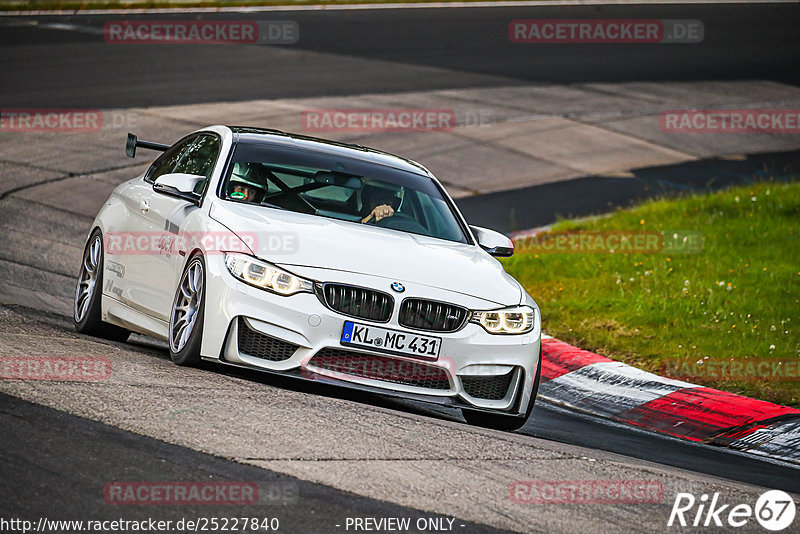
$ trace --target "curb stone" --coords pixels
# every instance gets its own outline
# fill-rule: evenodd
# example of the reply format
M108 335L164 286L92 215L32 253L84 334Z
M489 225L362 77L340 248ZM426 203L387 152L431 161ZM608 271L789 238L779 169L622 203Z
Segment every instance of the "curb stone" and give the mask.
M656 375L573 346L552 337L542 335L542 369L539 396L552 403L602 418L691 441L726 447L758 455L800 464L800 410Z

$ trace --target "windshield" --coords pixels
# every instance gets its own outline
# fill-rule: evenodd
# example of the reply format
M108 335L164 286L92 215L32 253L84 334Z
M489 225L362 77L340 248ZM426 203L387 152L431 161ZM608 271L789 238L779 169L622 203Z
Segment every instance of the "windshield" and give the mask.
M245 143L239 143L236 147L220 190L220 196L227 200L371 225L458 242L467 242L464 234L452 209L442 193L430 179L411 173L379 165L334 155Z

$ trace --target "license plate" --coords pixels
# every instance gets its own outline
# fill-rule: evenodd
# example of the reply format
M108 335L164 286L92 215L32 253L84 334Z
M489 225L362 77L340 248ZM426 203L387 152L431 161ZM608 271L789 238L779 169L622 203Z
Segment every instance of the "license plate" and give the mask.
M344 327L341 339L341 344L370 350L385 353L429 359L437 359L441 346L441 338L410 333L373 326L369 326L346 321Z

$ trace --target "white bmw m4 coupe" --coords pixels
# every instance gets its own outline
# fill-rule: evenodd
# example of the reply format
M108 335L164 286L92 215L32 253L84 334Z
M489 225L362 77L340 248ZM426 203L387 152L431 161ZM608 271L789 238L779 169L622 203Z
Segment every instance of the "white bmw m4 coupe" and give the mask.
M129 133L126 151L133 158L138 148L163 151L144 174L117 186L95 219L85 247L75 295L74 320L78 332L124 341L132 330L167 341L173 362L187 366L206 360L458 408L469 423L504 430L521 428L531 413L538 389L541 353L541 318L537 304L493 256L511 256L514 244L501 233L468 225L440 183L426 168L412 161L364 147L258 128L214 126L193 132L171 146L139 140Z

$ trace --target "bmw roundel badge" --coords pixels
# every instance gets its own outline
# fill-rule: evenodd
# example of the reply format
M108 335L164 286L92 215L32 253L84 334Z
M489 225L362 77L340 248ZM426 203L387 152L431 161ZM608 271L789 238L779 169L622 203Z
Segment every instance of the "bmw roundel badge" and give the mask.
M394 282L391 286L391 289L396 292L401 293L405 291L405 289L404 285L398 282Z

